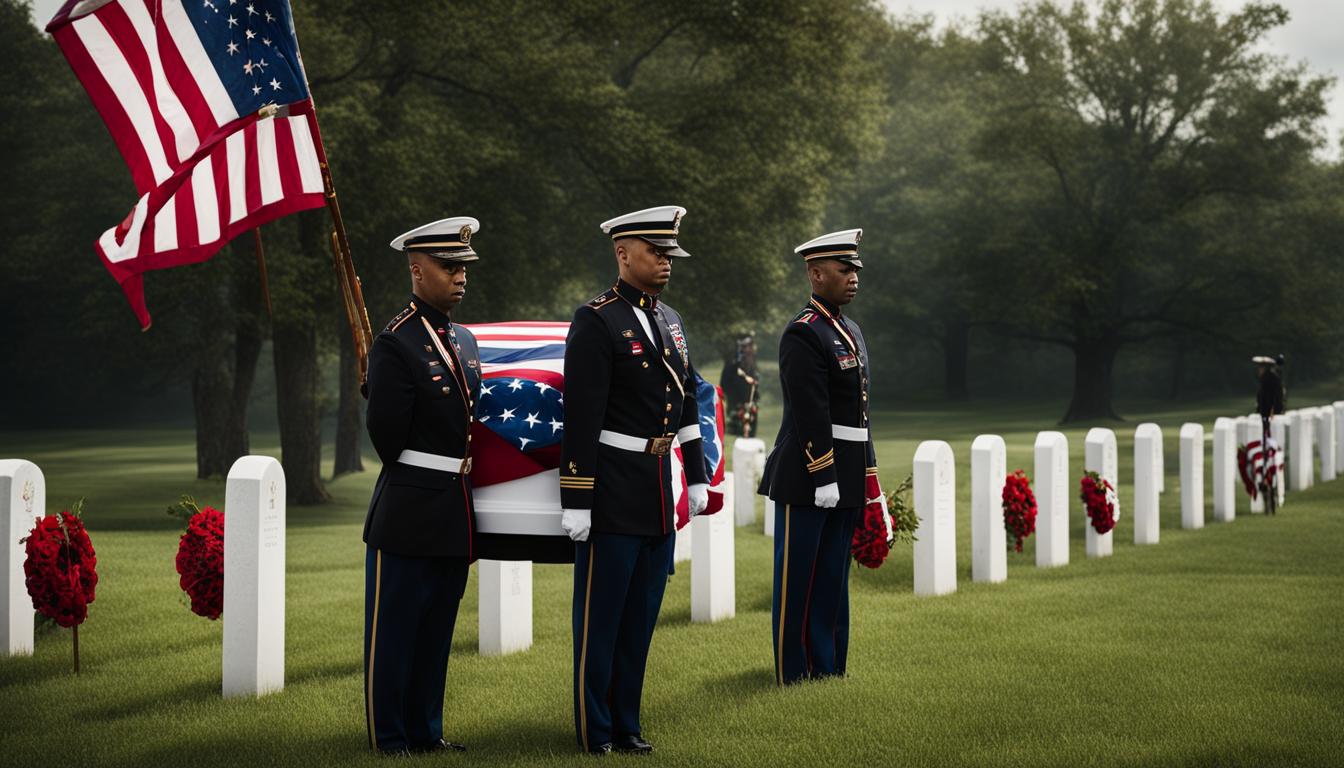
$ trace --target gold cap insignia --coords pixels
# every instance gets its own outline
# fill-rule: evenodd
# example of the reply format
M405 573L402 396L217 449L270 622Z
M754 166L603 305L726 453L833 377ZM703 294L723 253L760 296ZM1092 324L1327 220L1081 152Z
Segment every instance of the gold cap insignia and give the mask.
M472 230L469 225L465 225L460 229L459 236L463 244L469 244L472 234Z

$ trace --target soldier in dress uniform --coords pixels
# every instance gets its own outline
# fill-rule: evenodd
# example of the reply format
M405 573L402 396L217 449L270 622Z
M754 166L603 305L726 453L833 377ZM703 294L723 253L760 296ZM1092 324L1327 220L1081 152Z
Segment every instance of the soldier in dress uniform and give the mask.
M842 308L856 297L861 262L857 249L862 230L854 229L823 235L794 249L803 257L813 293L806 307L785 327L780 341L779 362L784 404L780 431L767 461L759 491L776 503L774 582L772 621L777 685L845 673L848 647L848 578L853 532L867 504L883 504L869 422L869 356L859 325L842 314Z
M759 399L759 372L756 360L756 347L753 335L748 332L737 337L733 356L725 362L720 379L720 387L723 392L731 433L740 437L755 438Z
M705 509L708 490L691 362L681 315L658 299L670 279L672 260L690 256L676 242L683 207L663 206L621 216L600 225L612 239L620 277L611 288L576 310L566 343L564 367L566 396L560 471L563 529L576 543L573 611L575 724L579 746L590 753L651 752L652 746L642 738L639 711L647 655L672 556L676 524L670 454L674 438L681 443L691 515Z
M444 739L442 722L446 669L458 609L474 554L470 430L480 385L480 362L473 334L450 320L450 312L465 296L467 264L479 260L469 241L480 225L475 218L457 217L434 222L401 235L390 244L407 255L413 293L405 306L375 339L370 350L367 383L367 429L383 467L377 480L366 520L365 693L368 736L372 749L389 754L443 750L463 751L466 747Z

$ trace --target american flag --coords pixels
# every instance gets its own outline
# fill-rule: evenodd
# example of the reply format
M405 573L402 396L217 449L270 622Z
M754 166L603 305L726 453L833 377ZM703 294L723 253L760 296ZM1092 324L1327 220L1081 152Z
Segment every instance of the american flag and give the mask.
M143 293L143 272L207 260L233 237L283 215L325 205L323 170L325 158L299 53L288 2L284 0L69 0L47 26L108 128L130 170L139 198L127 218L98 237L94 248L122 288L143 328L151 324Z
M1274 488L1277 478L1284 470L1284 457L1273 438L1265 441L1253 440L1238 449L1238 469L1248 494L1253 501L1258 498L1260 484L1268 474L1268 484ZM1265 450L1269 453L1266 459Z
M563 358L569 323L522 321L464 326L477 338L483 381L472 431L473 465L471 474L477 529L482 533L564 535L559 523L561 513L558 472L564 401ZM723 455L723 421L721 396L714 386L698 378L697 392L704 452L713 483L706 514L722 509ZM679 529L687 522L686 483L677 446L673 465L674 485Z

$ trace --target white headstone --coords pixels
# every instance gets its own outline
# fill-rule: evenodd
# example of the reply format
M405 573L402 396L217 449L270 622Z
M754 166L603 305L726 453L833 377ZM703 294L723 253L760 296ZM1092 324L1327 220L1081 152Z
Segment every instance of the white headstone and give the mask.
M1156 479L1158 472L1156 457L1162 438L1161 428L1156 424L1146 423L1138 426L1135 433L1134 454L1135 483L1134 520L1134 544L1155 544L1159 542L1159 498Z
M1039 432L1034 447L1035 494L1038 505L1036 525L1036 566L1041 567L1053 567L1067 565L1069 561L1068 536L1068 510L1069 506L1068 449L1067 440L1062 433L1051 431Z
M1184 529L1198 529L1204 526L1204 430L1202 424L1186 423L1181 427L1180 436L1181 522Z
M1006 534L1002 509L1002 494L1006 476L1006 448L1002 437L995 435L979 435L971 446L972 462L972 516L973 582L1001 582L1006 580Z
M764 500L763 528L763 532L765 536L774 538L775 532L775 503L767 497Z
M1157 491L1160 494L1165 493L1165 463L1164 442L1160 439L1157 444L1156 455L1156 463L1157 471L1156 475Z
M1318 408L1316 430L1321 466L1321 482L1330 482L1336 478L1337 470L1336 449L1337 445L1335 409L1333 405Z
M1098 473L1103 479L1109 481L1115 493L1116 519L1118 521L1120 514L1118 495L1119 482L1118 473L1118 453L1116 437L1112 430L1104 428L1091 428L1085 438L1085 470ZM1086 553L1088 557L1107 557L1113 553L1114 529L1104 534L1098 534L1088 519L1084 519Z
M1335 423L1334 431L1335 437L1335 462L1336 476L1344 474L1344 400L1332 403Z
M285 566L286 486L281 463L268 456L244 456L232 465L226 483L225 521L223 635L223 696L258 696L284 689Z
M955 468L952 450L947 443L940 441L925 441L918 446L913 459L913 491L915 511L921 521L916 531L913 558L915 595L923 596L939 595L956 591L955 548Z
M1344 474L1344 400L1336 401L1332 404L1335 423L1334 431L1335 437L1335 464L1336 476Z
M1282 466L1282 457L1287 455L1287 422L1281 414L1271 419L1271 436L1280 455L1276 460ZM1276 473L1277 505L1280 509L1284 506L1286 489L1288 482L1284 472Z
M736 478L734 504L736 526L751 526L755 521L757 490L761 475L760 468L763 464L766 449L763 441L755 438L735 438L733 448L733 472Z
M504 561L481 559L477 564L479 605L478 610L478 649L481 656L496 656L527 650L533 642L533 564L529 561Z
M45 477L39 467L31 462L19 459L0 460L0 549L0 657L33 654L35 609L26 588L23 567L26 547L18 542L33 529L36 519L46 515Z
M1213 439L1213 520L1220 522L1232 522L1235 518L1235 505L1236 489L1239 482L1236 460L1236 451L1235 420L1225 417L1220 417L1215 420Z
M734 497L735 472L726 473L723 488L725 507L715 514L695 517L687 527L696 529L692 540L693 554L691 569L691 617L693 622L710 623L735 617L735 538ZM754 493L750 498L754 502Z
M674 535L674 551L673 555L674 563L680 563L691 559L692 553L693 528L689 523L677 530Z
M1286 412L1288 450L1287 454L1288 490L1297 491L1306 490L1310 485L1310 477L1312 468L1311 437L1307 425L1310 419L1305 419L1300 411L1294 410Z
M1315 448L1317 440L1317 421L1315 417L1316 410L1312 408L1306 410L1303 414L1303 426L1306 433L1305 442L1306 449L1305 454L1307 458L1306 467L1306 488L1314 487L1316 480L1315 466L1316 454Z

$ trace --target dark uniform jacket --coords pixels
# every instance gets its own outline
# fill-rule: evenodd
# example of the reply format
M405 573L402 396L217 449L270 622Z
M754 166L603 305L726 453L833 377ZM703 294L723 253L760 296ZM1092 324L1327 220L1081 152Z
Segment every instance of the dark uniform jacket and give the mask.
M569 509L592 509L592 532L655 536L675 531L675 515L670 456L627 450L599 443L600 432L608 430L639 438L660 438L699 424L693 368L686 343L684 322L676 311L619 279L615 286L577 309L567 337L564 362L565 408L560 470L562 507ZM701 440L692 440L681 445L687 483L707 483ZM635 314L644 310L658 339L647 338Z
M1283 388L1279 375L1272 370L1268 370L1259 380L1259 387L1257 395L1257 413L1263 417L1282 414L1284 410Z
M838 309L814 295L807 306L787 325L781 337L779 359L784 403L781 427L767 462L758 492L781 504L814 505L816 488L836 482L841 493L838 507L862 507L865 503L866 474L876 474L875 454L870 433L866 442L833 439L832 425L869 428L869 357L859 325L841 315Z
M464 556L473 560L474 523L470 482L466 475L400 463L398 459L404 449L462 459L469 455L471 423L480 388L480 364L476 342L471 333L419 299L414 297L375 339L370 351L367 384L367 430L383 466L376 483L364 528L364 540L369 546L402 556ZM446 360L431 336L431 330L448 354Z

